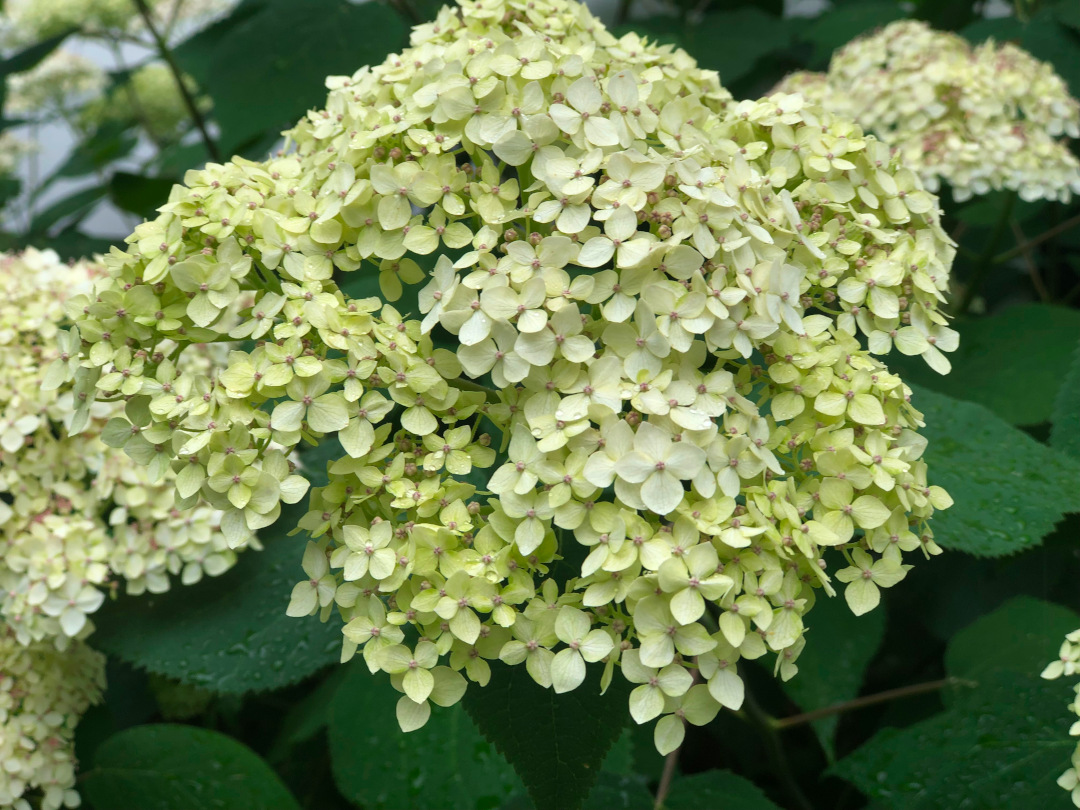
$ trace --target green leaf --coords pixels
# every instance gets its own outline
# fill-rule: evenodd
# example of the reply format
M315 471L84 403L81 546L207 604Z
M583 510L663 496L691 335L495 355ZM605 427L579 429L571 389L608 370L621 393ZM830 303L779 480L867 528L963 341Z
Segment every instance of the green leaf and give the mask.
M728 85L750 74L758 60L769 54L786 50L794 37L795 30L791 23L757 8L749 7L735 10L708 13L699 24L688 26L684 48L698 60L702 67L719 71L721 83ZM762 36L763 31L769 31L769 36ZM721 41L724 47L716 47Z
M945 694L947 711L903 729L885 729L832 769L873 799L903 810L996 810L1004 807L1029 808L1061 806L1065 795L1054 782L1067 766L1076 741L1069 737L1069 713L1064 709L1073 691L1066 682L1043 680L1038 673L1055 656L1061 638L1080 623L1080 617L1064 608L1027 597L1014 600L960 632L950 644L945 663L950 676L975 680L976 686L959 686Z
M924 456L928 465L930 482L944 487L955 501L952 508L935 513L932 523L936 540L944 547L982 556L1004 556L1038 545L1064 515L1080 510L1080 464L1005 423L983 406L917 388L911 402L925 414L926 427L920 432L929 440Z
M209 578L194 586L182 587L177 582L167 594L123 597L105 606L94 618L96 624L95 647L149 671L217 692L235 694L273 689L297 682L338 660L341 642L340 625L333 620L324 624L314 617L292 618L284 615L291 589L304 576L300 564L306 538L285 538L284 529L296 523L300 511L295 507L285 511L275 527L263 532L264 551L243 551L235 568L219 577Z
M66 261L89 257L96 253L107 254L112 244L123 245L122 239L111 240L85 234L73 225L48 238L48 246L56 251L61 258Z
M634 32L654 43L671 44L684 49L687 31L680 17L670 14L659 14L613 28L613 35L620 37L627 33Z
M653 810L654 800L641 777L634 775L617 774L602 770L598 775L596 783L583 804L584 810Z
M351 74L364 64L378 64L387 53L406 44L408 31L398 15L388 6L377 3L352 4L331 0L306 0L301 14L293 0L269 0L245 20L221 33L210 55L210 67L200 83L214 100L214 115L221 128L220 144L226 153L238 149L267 131L280 132L325 99L324 80L327 75Z
M857 618L843 599L819 596L814 606L812 626L808 634L808 643L797 660L798 675L783 684L784 692L806 712L852 699L858 695L865 670L880 646L885 630L884 611L872 611ZM812 726L830 760L835 756L833 741L838 718L834 715L814 722Z
M1020 45L1037 58L1051 63L1060 76L1066 81L1074 97L1080 95L1080 33L1055 19L1051 9L1041 9L1031 20L1025 28Z
M1080 460L1080 343L1073 353L1072 361L1059 389L1054 406L1052 431L1050 437L1050 443L1054 448L1075 458ZM1080 481L1076 484L1080 488Z
M107 185L97 185L76 192L62 199L35 215L31 223L30 232L32 236L44 236L49 229L58 222L72 218L72 224L79 221L89 213L93 206L103 198L107 191Z
M238 741L214 731L183 725L161 724L140 726L123 731L104 742L97 751L93 768L82 775L80 788L96 810L190 810L194 808L216 808L226 810L299 810L299 805L269 766L256 754Z
M886 0L869 0L839 7L826 12L805 27L800 38L815 45L810 67L814 69L825 67L834 51L859 36L871 32L906 15L897 3Z
M1016 197L1015 192L1002 190L990 192L962 205L955 213L957 219L969 226L991 228L999 223L1009 199ZM1042 214L1047 205L1046 201L1041 200L1029 202L1015 198L1012 204L1012 218L1021 223L1028 221Z
M975 3L971 0L916 0L915 16L926 21L934 28L945 30L955 30L973 21L976 17Z
M395 710L400 695L391 687L386 673L371 674L361 659L349 664L348 673L336 691L330 706L328 732L333 776L343 796L368 810L467 810L498 807L521 787L520 781L491 745L483 740L460 705L441 710L436 708L425 727L407 734L399 730ZM474 684L470 691L487 692Z
M492 678L487 687L469 689L462 703L484 736L494 744L521 777L538 810L576 810L581 807L596 779L600 764L619 736L628 718L627 701L630 686L620 677L616 677L605 695L599 695L600 667L590 666L583 684L571 692L557 694L536 684L522 666L492 665Z
M1057 20L1079 32L1080 30L1080 5L1070 0L1062 0L1053 7L1054 14Z
M10 75L27 71L35 67L58 47L74 30L64 32L29 46L7 58L0 61L0 79Z
M705 810L709 808L731 808L735 810L780 810L758 787L748 780L728 771L714 770L689 776L680 777L675 780L663 805L664 810Z
M2 177L0 180L0 206L6 205L9 201L18 196L21 189L21 182L18 178L12 177Z
M241 0L228 15L210 25L200 29L187 39L175 46L172 52L174 58L184 73L190 75L199 87L205 87L212 73L212 63L214 54L219 48L224 47L227 39L238 26L266 7L268 0Z
M167 178L148 177L119 171L114 173L109 183L109 193L111 199L117 207L151 220L157 209L166 203L173 186L178 180Z
M284 718L279 733L267 755L267 759L276 763L287 758L294 747L313 738L326 727L329 721L330 706L340 684L348 676L348 668L343 666L333 667L325 678L297 703L293 704Z
M35 196L57 179L79 177L102 170L110 164L127 156L137 144L137 137L131 130L130 124L119 122L108 122L100 127L92 136L81 141L65 162L48 177L35 191Z
M946 669L951 676L977 681L988 673L1004 670L1037 674L1055 657L1062 638L1080 625L1080 620L1074 612L1062 606L1027 596L1020 596L1009 601L993 612L979 618L959 632L950 640L945 659ZM962 699L966 692L955 693Z
M1003 419L1015 425L1035 425L1049 420L1055 398L1074 348L1071 338L1080 333L1080 310L1039 304L1026 304L1009 308L997 314L953 324L960 334L960 347L950 355L952 370L948 375L940 375L927 367L920 357L905 358L890 356L889 365L907 381L928 387L938 392L984 405Z

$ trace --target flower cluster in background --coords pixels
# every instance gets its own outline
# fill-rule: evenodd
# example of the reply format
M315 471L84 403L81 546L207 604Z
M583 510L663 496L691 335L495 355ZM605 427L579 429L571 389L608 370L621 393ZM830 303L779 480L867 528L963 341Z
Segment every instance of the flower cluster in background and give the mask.
M142 455L132 445L127 454L108 448L100 439L112 419L126 410L124 401L93 402L77 426L71 422L75 403L87 397L62 382L77 362L78 334L59 331L70 323L63 309L73 295L85 294L104 270L89 262L61 264L54 252L33 250L0 256L0 358L5 372L0 383L0 643L3 660L0 682L8 693L0 728L0 802L34 787L44 788L47 808L68 800L74 777L70 733L102 677L99 657L81 643L94 629L90 617L123 580L129 593L165 592L174 576L186 585L223 572L236 562L236 548L248 539L241 535L231 548L220 528L222 513L202 503L178 503L172 470L146 470L153 447L144 437ZM214 346L188 353L176 366L175 389L182 390L186 380L210 374ZM54 681L68 669L81 676L62 689ZM8 747L19 749L27 760L8 759ZM56 695L36 694L51 689Z
M129 83L115 88L86 109L85 120L92 127L108 120L139 121L149 136L156 142L167 142L182 131L182 125L188 122L190 115L174 76L164 63L157 62L148 64L133 72ZM188 75L184 78L188 91L194 96L201 111L206 112L211 106L207 96L198 97L196 84Z
M1080 192L1080 164L1063 137L1080 137L1080 106L1050 64L1041 62L1014 44L989 41L974 47L957 34L936 31L919 21L899 21L836 51L826 74L796 73L784 80L778 90L801 93L839 115L851 118L897 149L904 164L918 171L927 187L936 191L940 180L948 183L958 201L996 189L1015 189L1024 200L1053 199L1068 201L1073 192Z
M49 641L24 646L0 624L0 763L0 806L17 810L72 808L80 806L80 797L74 789L76 765L74 750L75 729L79 719L88 708L100 700L105 683L105 657L78 641L62 652ZM38 790L40 797L32 805L24 796Z
M109 46L115 59L115 73L110 73L99 58L91 58L78 51L79 43L70 39L29 70L12 75L7 81L4 109L7 129L0 133L7 145L0 160L0 176L13 175L22 156L35 153L40 124L63 122L79 140L92 137L108 124L137 125L158 148L181 139L190 125L190 115L175 78L160 56L132 0L25 0L8 4L0 17L0 42L12 52L62 34L72 33L83 40L100 42ZM206 21L229 6L230 0L160 0L148 3L156 28L168 40L176 40L179 33ZM195 81L185 74L184 81L203 113L211 107L209 97L199 95ZM127 64L134 51L136 65ZM146 53L137 52L140 44Z
M84 56L64 50L56 50L30 71L15 75L10 79L5 106L9 113L30 116L67 115L72 107L101 92L107 83L105 71L98 64Z
M1065 676L1075 676L1080 674L1080 629L1067 636L1060 649L1058 659L1050 663L1043 671L1042 678L1055 679ZM1080 743L1078 743L1071 760L1071 767L1058 778L1058 784L1064 789L1070 791L1072 800L1076 807L1080 807ZM1075 685L1076 699L1069 705L1069 709L1080 717L1080 681ZM1080 736L1080 720L1076 720L1069 731L1074 736Z
M84 344L75 390L128 398L127 422L106 438L161 470L175 468L181 498L202 497L226 514L223 531L257 530L306 492L284 455L299 444L335 433L343 450L299 525L311 535L289 613L344 617L345 659L357 651L401 691L397 718L407 731L425 724L432 703L452 705L471 681L486 684L492 659L525 666L536 682L562 693L582 684L588 663L603 662L605 684L618 672L636 685L629 708L639 724L657 719L655 745L665 754L681 744L684 721L701 724L744 700L737 660L774 654L782 678L795 674L808 610L838 579L854 612L867 612L908 570L905 553L937 554L927 521L950 497L927 483L919 415L902 380L872 356L896 347L944 372L957 337L941 314L954 248L939 226L937 200L884 144L794 94L738 103L685 53L610 34L581 4L565 1L467 2L414 29L411 49L348 77L331 77L326 109L313 112L288 134L289 151L263 164L240 159L190 172L160 212L107 259L108 277L68 303ZM251 340L220 376L192 374L180 390L173 349L226 340ZM226 308L241 294L252 296L237 320Z

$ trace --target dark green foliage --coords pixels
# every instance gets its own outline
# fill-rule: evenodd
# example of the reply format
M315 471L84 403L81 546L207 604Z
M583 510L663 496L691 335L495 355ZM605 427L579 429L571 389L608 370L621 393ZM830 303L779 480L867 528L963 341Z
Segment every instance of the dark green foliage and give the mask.
M1075 350L1054 404L1053 427L1050 439L1051 445L1060 451L1080 460L1080 343Z
M919 388L911 401L925 414L926 428L922 431L929 443L924 457L931 471L931 482L944 487L956 501L951 508L933 517L935 537L943 547L981 556L998 556L1015 553L1039 544L1065 514L1080 511L1080 463L1056 451L1003 422L983 406L954 399Z
M378 3L352 4L331 0L306 0L301 13L292 0L269 0L265 2L244 4L238 12L240 18L223 23L181 52L184 65L205 64L194 76L214 100L214 116L221 129L220 147L225 154L243 150L267 131L283 131L325 99L324 80L327 75L350 74L363 64L379 63L385 54L400 49L406 42L406 26L391 9Z
M299 566L306 540L271 531L264 533L265 550L242 554L236 567L223 575L191 587L176 588L161 596L144 595L135 599L123 597L96 615L95 646L149 671L221 693L235 694L279 688L300 680L337 660L341 646L340 623L321 623L314 617L298 619L284 615L293 584L302 576ZM299 516L294 511L280 519L278 526L294 525Z
M843 598L829 598L822 594L813 608L811 630L807 633L808 643L798 660L799 674L784 684L784 690L796 704L807 710L824 707L855 698L862 684L864 671L880 646L885 630L885 617L883 611L873 611L860 617L854 616ZM814 722L813 727L830 758L834 750L833 739L838 717L832 716Z
M765 794L750 781L728 771L710 771L682 777L675 780L663 806L665 810L704 810L709 807L724 810L729 807L741 810L780 810Z
M97 810L190 810L194 808L219 808L223 810L298 810L299 805L267 764L248 748L227 736L213 731L188 726L163 724L136 727L113 736L98 749L93 767L86 773L82 788Z
M116 172L110 180L109 189L110 198L120 209L134 213L148 219L153 217L155 210L167 201L171 189L176 181L165 178L148 177L124 172Z
M467 711L483 734L518 772L538 810L578 810L594 784L598 767L629 719L626 708L629 689L623 678L617 678L603 698L599 694L599 666L590 666L585 682L572 692L559 695L536 684L522 667L494 666L490 684L483 689L469 689L463 702Z
M400 694L392 689L384 672L372 676L361 659L350 664L348 674L337 687L329 707L328 736L335 780L342 794L367 810L396 810L407 807L416 810L495 810L520 787L520 780L490 743L484 741L460 705L445 710L435 709L426 727L406 735L398 729L394 710Z
M779 731L784 767L767 755L769 735L743 715L724 712L708 728L692 729L662 807L668 810L1041 810L1068 806L1068 795L1054 784L1072 750L1067 681L1043 681L1039 673L1080 618L1045 598L1080 609L1075 586L1080 570L1080 230L1066 226L1080 215L1080 202L1014 201L1002 190L958 204L942 189L943 226L960 245L953 273L961 285L979 283L975 305L952 322L962 336L950 376L936 375L918 358L888 357L889 366L916 387L912 403L926 414L930 482L945 487L956 501L931 524L946 555L918 564L871 615L855 618L842 600L819 595L795 679L782 684L772 677L772 655L740 668L762 709L777 719L946 676L961 680L942 690L836 714ZM92 643L109 655L109 691L79 725L80 791L88 810L169 810L173 808L361 810L649 810L655 806L665 760L652 747L652 725L634 726L627 713L627 686L618 675L607 695L599 696L597 665L579 690L560 697L535 685L521 668L495 667L489 687L471 686L462 708L435 709L427 727L406 736L397 730L394 692L385 673L371 677L360 660L339 667L340 624L283 615L307 538L286 535L304 509L298 505L227 575L160 596L121 597L96 613ZM789 71L825 69L836 47L907 15L973 40L1013 41L1052 64L1080 95L1080 4L1073 0L1016 0L1021 13L981 20L978 0L835 0L810 19L785 17L782 0L628 0L606 18L618 35L631 31L686 49L741 99L762 96ZM281 144L280 133L325 99L324 77L376 63L406 43L410 9L430 20L442 3L432 0L359 3L343 0L241 0L230 12L177 46L174 58L214 105L207 115L221 152L261 159ZM189 126L145 160L146 135L134 119L87 130L71 155L34 182L0 181L0 200L8 216L0 248L51 247L67 260L106 251L127 233L100 235L87 219L108 202L136 217L151 217L186 171L203 166L210 152ZM154 725L175 709L147 672L214 694L188 710L190 726ZM66 33L0 59L0 79L32 67L64 42ZM378 295L377 271L369 263L343 280L350 296ZM328 460L341 455L331 441L301 453L316 486ZM993 253L1016 252L977 281L981 253L993 243ZM415 315L417 285L396 306ZM73 190L58 199L51 192L74 178ZM452 336L436 331L436 345L454 347ZM997 233L1007 203L1012 219ZM569 554L558 573L580 563ZM0 130L20 123L2 117Z
M1033 599L1017 599L960 632L949 647L946 659L947 673L963 681L946 691L947 711L904 729L886 728L856 752L838 763L834 770L872 798L909 810L990 810L1005 806L1032 808L1059 805L1063 797L1055 779L1066 767L1075 744L1068 736L1069 718L1062 710L1072 691L1064 683L1040 679L1041 668L1055 655L1059 638L1080 624L1076 613Z
M1036 425L1049 420L1056 396L1075 346L1068 336L1080 335L1080 310L1037 304L1013 306L990 316L956 322L955 327L960 334L960 348L949 356L954 369L943 377L932 370L919 358L895 358L895 366L905 380L957 398L980 403L1006 421L1016 425Z

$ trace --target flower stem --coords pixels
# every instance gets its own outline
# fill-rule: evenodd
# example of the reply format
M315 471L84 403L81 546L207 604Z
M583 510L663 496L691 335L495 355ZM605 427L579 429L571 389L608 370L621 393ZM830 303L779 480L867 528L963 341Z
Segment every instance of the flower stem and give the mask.
M667 755L655 799L654 806L654 810L662 810L665 801L672 784L677 768L678 761L682 745Z
M993 264L1000 264L1028 251L1042 243L1057 236L1066 231L1080 225L1080 214L1064 221L1033 238L1017 246L994 257Z
M774 771L779 777L790 798L793 810L813 810L813 807L799 786L792 771L782 744L779 739L777 721L761 709L751 694L747 691L744 702L744 708L746 719L757 728L765 745L768 757Z
M938 691L946 686L959 684L971 686L972 682L950 677L933 681L905 686L835 704L808 712L779 719L772 720L771 724L773 728L781 730L808 723L837 714L912 696Z
M210 158L215 162L221 162L221 157L216 144L209 133L206 122L184 80L183 74L174 57L170 48L156 26L146 0L133 0L149 32L155 41L159 54L169 68L179 89L181 96L196 127L199 131Z
M992 265L995 264L994 255L1007 229L1017 195L1013 193L1008 196L997 224L991 236L978 260L974 271L958 307L958 313L962 314L967 312L981 288Z

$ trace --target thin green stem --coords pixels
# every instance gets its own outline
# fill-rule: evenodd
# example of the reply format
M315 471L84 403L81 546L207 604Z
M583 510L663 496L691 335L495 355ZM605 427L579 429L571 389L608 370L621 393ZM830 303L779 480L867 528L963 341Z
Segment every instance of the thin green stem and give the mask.
M972 682L950 677L938 680L901 687L835 704L808 712L779 719L773 719L772 724L773 728L781 730L805 724L827 717L866 707L904 698L938 691L950 685L973 685Z
M151 122L132 83L130 74L121 50L116 40L109 40L109 44L119 69L128 75L123 86L123 91L127 96L133 112L148 137L154 145L159 154L162 150L162 144L154 133Z
M1066 220L1019 245L994 257L993 264L1000 264L1018 256L1074 227L1080 226L1080 214Z
M199 132L210 157L215 162L221 162L221 157L216 144L209 133L206 122L184 80L184 76L167 43L155 24L150 10L145 0L133 0L149 32L155 41L159 54L171 71L192 120Z
M994 255L1007 230L1017 195L1013 192L1007 198L998 222L978 261L959 305L958 312L962 314L967 312L981 289L988 273L994 262Z
M1042 277L1037 264L1029 250L1024 250L1022 254L1026 268L1041 302L1045 304L1051 303L1051 295ZM1017 221L1013 221L1011 225L1014 236L1019 244L1026 243L1026 237Z
M769 759L774 771L779 777L792 802L791 807L797 810L815 810L800 788L789 763L777 731L775 719L762 710L751 694L747 692L744 702L744 709L747 720L757 728L764 742Z
M655 799L654 806L654 810L662 810L663 806L677 770L678 761L682 746L680 746L667 755Z
M424 22L423 18L413 6L409 0L388 0L391 7L407 22L411 25L418 25Z

